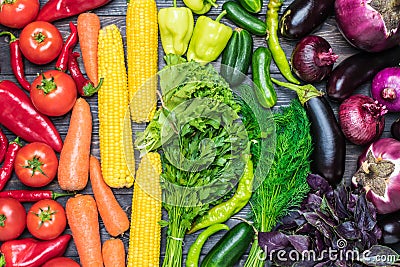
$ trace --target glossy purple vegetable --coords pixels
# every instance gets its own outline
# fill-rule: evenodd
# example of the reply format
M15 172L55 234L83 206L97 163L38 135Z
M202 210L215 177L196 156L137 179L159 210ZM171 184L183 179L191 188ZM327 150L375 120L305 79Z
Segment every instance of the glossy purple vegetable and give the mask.
M390 214L377 216L377 222L382 232L382 235L379 243L387 245L390 244L395 244L400 242L400 212L396 212Z
M354 46L369 52L379 52L394 46L400 43L400 32L399 27L400 17L399 0L335 0L335 14L338 27L343 36Z
M397 119L397 120L393 122L391 126L391 131L390 129L392 137L395 138L395 139L400 141L400 118Z
M322 81L325 78L330 74L333 68L333 65L337 59L339 55L334 54L332 50L331 45L323 38L319 36L313 35L308 35L300 40L296 45L292 53L291 58L291 65L294 73L302 80L310 83Z
M387 108L368 96L359 94L350 97L344 101L342 103L339 108L339 122L343 133L348 140L355 144L360 145L367 144L379 138L383 133L385 122L384 116L387 112Z
M392 138L381 138L369 146L368 149L361 154L358 160L359 168L352 178L352 181L355 186L363 186L366 190L366 198L373 203L376 208L378 213L383 214L391 213L400 210L400 142Z
M391 68L386 68L378 72L375 76L372 81L371 89L371 93L372 97L382 104L386 106L389 112L400 112L400 67L389 67Z

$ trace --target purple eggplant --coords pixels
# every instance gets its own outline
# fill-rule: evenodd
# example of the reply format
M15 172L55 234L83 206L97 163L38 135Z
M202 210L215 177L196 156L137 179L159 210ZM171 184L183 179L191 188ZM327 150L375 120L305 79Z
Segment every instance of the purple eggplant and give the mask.
M390 131L391 131L391 134L394 139L395 137L395 139L400 141L400 118L397 119L397 120L392 123Z
M373 53L361 52L351 56L342 61L339 65L334 68L327 81L326 90L327 94L331 100L338 101L340 102L349 97L353 92L356 89L363 84L370 80L381 70L387 67L390 67L398 65L400 61L400 46L378 53Z
M312 32L322 24L334 10L334 0L294 0L286 9L283 14L279 22L279 31L282 36L289 39L299 39L306 36Z
M390 214L377 216L377 222L382 231L382 234L380 242L381 243L385 245L400 243L400 212L395 212L397 213L392 213Z

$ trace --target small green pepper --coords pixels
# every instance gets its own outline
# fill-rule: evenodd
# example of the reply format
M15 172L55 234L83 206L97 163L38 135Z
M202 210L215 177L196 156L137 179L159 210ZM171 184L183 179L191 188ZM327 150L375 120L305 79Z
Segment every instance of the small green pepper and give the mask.
M200 233L195 241L190 247L187 256L186 263L186 267L198 267L199 258L200 256L201 250L204 244L210 236L222 230L229 230L229 226L228 226L224 224L213 224L201 233Z
M218 57L224 49L228 42L232 34L233 30L229 27L219 22L222 17L227 13L224 10L216 19L215 21L210 18L206 16L200 16L197 20L189 46L187 56L188 61L194 60L200 62L205 63L213 61L218 58Z
M244 171L240 179L235 193L232 198L225 202L219 204L215 206L211 209L203 216L199 220L194 223L188 233L193 233L203 228L207 227L216 223L221 223L226 221L233 215L240 211L248 202L252 194L254 176L253 173L253 163L251 159L250 155L243 156L246 163Z
M176 7L176 0L174 0L174 4L173 7L165 8L160 9L158 13L158 22L160 30L160 35L163 49L166 54L175 54L180 56L184 54L188 48L188 44L193 33L194 21L192 12L189 8L181 7Z
M183 1L187 7L191 9L195 14L199 14L199 15L207 13L211 8L212 6L216 8L219 6L216 4L216 0L183 0Z
M294 76L291 71L289 63L287 59L284 51L279 43L278 34L279 15L278 12L283 3L283 0L270 0L267 6L267 14L266 21L268 36L267 40L268 46L272 54L275 63L283 76L289 81L295 84L301 84Z

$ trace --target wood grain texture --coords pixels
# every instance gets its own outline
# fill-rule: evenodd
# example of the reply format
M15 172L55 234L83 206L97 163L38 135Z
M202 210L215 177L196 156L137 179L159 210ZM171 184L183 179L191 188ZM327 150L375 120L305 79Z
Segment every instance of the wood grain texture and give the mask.
M349 56L358 51L349 45L339 32L333 14L314 34L322 36L331 44L333 51L339 55L336 65ZM125 26L126 2L122 0L113 0L110 4L92 11L100 16L101 25L105 26L114 23L120 28L124 43L126 45ZM11 70L8 43L6 38L0 36L0 79L8 79L16 82ZM97 94L86 99L90 105L93 116L93 128L91 152L94 156L99 157L98 119L97 112ZM364 148L347 142L347 149L345 179L349 179L356 169L356 161L358 156ZM132 189L112 189L119 203L130 217L131 210ZM25 71L29 81L33 81L38 73L54 68L55 61L46 65L38 66L25 60ZM51 118L59 131L63 141L67 132L70 118L70 113L63 116ZM288 104L296 95L288 90L277 88L278 104L274 109ZM54 23L59 29L64 39L69 35L68 21L76 22L77 16L61 20ZM29 189L16 178L15 173L4 189ZM383 136L390 137L390 126L394 120L398 118L399 114L387 114L386 119L386 124ZM203 257L224 233L216 233L206 244L202 252ZM281 44L289 59L296 42L281 39ZM74 242L71 241L65 255L79 262L78 256ZM184 251L184 256L199 233L185 236ZM110 238L100 218L100 229L102 242ZM215 18L221 11L222 1L218 0L219 7L212 9L207 15ZM255 48L266 45L265 37L254 37ZM355 93L369 94L370 82L357 89ZM168 7L172 5L172 0L157 0L158 8ZM271 70L272 76L278 79L283 79L274 63L272 63ZM162 230L161 254L163 258L166 239L166 229ZM161 69L165 64L163 60L163 52L159 41L159 68ZM60 191L56 178L52 183L44 188L52 190ZM264 1L264 6L257 16L264 21L267 1ZM126 251L128 247L129 230L122 237ZM93 193L89 182L87 187L79 193L91 194ZM251 209L247 206L237 216L245 217ZM11 132L1 126L10 140L16 138ZM9 30L18 36L19 31L0 26L0 31ZM321 82L315 86L320 90L325 91L325 82ZM237 27L225 18L221 21L233 28ZM289 5L292 0L285 0L281 12ZM64 206L68 198L64 197L57 200ZM331 103L336 115L339 104ZM232 219L227 222L231 227L238 222ZM237 266L243 266L245 259L244 256ZM82 59L78 58L80 65L83 71ZM28 237L29 233L25 231L22 237ZM163 210L163 218L167 219L167 214ZM24 204L27 210L32 204ZM178 6L182 6L183 2L178 0ZM80 52L79 44L74 50ZM41 0L41 5L45 4L45 0ZM65 233L70 233L70 229L66 229Z

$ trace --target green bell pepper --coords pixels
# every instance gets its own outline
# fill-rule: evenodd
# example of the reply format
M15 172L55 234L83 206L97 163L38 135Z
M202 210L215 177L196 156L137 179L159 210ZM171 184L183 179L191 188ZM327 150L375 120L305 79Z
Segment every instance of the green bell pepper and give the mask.
M163 49L166 55L171 54L175 54L181 56L185 53L188 47L189 42L193 32L194 25L194 21L192 12L189 8L183 7L176 7L176 0L174 0L174 7L164 8L160 9L158 13L158 22L160 31L160 35Z
M200 62L205 63L213 61L218 58L218 57L224 49L228 42L233 32L231 28L219 22L222 17L227 13L224 10L216 19L215 21L208 17L204 16L200 16L197 20L189 46L187 54L187 60L190 61L192 60Z
M207 13L211 8L212 6L216 8L219 6L216 4L216 0L183 0L183 1L187 7L191 9L194 13L199 14L199 15Z

